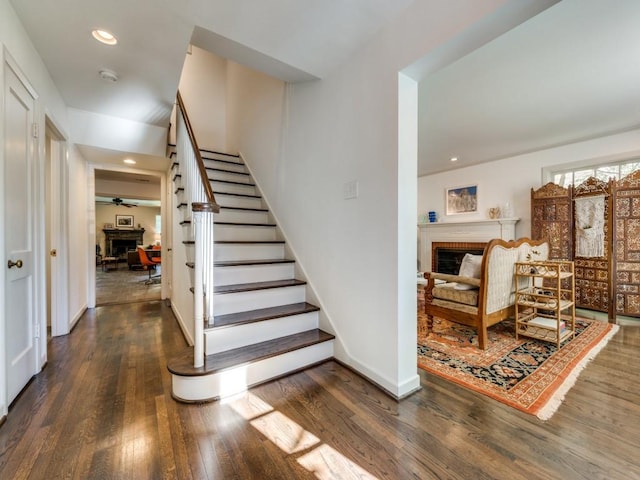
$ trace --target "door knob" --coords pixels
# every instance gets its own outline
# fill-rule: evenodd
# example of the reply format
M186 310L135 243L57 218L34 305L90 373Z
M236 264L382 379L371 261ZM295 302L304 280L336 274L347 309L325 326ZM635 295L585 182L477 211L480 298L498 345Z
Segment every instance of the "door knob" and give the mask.
M22 268L23 264L22 260L20 259L15 262L8 260L8 267L9 269L15 266L18 268Z
M52 257L56 257L57 255L57 251L56 249L52 249L50 252L50 256Z

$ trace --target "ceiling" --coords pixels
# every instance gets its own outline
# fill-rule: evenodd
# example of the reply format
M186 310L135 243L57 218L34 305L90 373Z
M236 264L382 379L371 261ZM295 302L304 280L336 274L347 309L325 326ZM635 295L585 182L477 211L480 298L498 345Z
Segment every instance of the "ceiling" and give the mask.
M563 0L531 19L423 80L419 89L419 176L467 166L629 130L640 127L640 18L640 2L636 0ZM449 159L453 157L459 158L454 164Z
M323 78L365 44L378 31L410 4L413 0L149 0L95 2L85 0L10 0L69 107L167 127L183 63L190 43L290 82ZM516 28L423 78L419 90L419 175L461 167L639 126L640 86L640 29L636 25L640 12L638 0L563 0ZM83 154L91 163L119 163L125 153L79 146ZM89 35L94 28L109 29L119 38L117 47L101 45ZM555 2L546 0L509 0L507 4L518 9ZM101 80L98 71L106 68L119 74L117 83ZM453 156L460 158L454 165L448 159Z

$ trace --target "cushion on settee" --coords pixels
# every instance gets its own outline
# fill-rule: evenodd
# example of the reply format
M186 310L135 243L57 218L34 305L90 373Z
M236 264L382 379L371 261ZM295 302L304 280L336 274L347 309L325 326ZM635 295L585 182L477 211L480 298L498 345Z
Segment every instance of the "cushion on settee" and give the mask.
M432 291L433 297L472 306L478 306L478 299L479 291L477 287L470 286L473 290L461 290L456 288L456 285L462 285L455 283L448 283L434 287Z
M482 255L475 255L468 253L463 257L458 275L460 276L474 278L480 278L481 273ZM471 290L479 288L477 287L462 283L455 283L457 284L453 287L458 290Z

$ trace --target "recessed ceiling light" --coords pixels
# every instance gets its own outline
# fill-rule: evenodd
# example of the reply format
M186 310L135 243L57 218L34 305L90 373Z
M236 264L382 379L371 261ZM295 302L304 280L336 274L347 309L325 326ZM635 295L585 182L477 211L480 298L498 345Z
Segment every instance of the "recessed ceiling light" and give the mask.
M99 74L102 79L111 82L115 83L118 79L118 75L113 71L105 69L99 71Z
M92 31L92 36L98 41L104 44L109 45L116 45L117 41L116 37L108 31L101 29L96 29Z
M451 158L450 159L451 162L456 162L458 159L458 157L453 157Z
M122 161L125 163L128 164L136 164L136 161L132 159L126 159Z

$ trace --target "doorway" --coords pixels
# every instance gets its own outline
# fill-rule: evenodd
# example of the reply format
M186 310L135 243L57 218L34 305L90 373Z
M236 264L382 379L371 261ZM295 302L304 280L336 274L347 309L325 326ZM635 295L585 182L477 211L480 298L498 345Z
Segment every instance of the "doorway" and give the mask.
M45 121L45 217L46 297L47 337L65 335L69 333L68 307L68 239L67 202L66 194L68 190L67 155L67 147L65 137L50 118L46 116Z
M159 277L152 283L148 283L149 275L138 258L137 246L141 245L147 248L163 248L163 213L164 173L121 169L113 170L100 167L93 170L94 188L95 242L96 256L94 282L94 297L96 306L112 304L159 300L164 298L162 294L163 283ZM154 275L161 275L161 266Z

